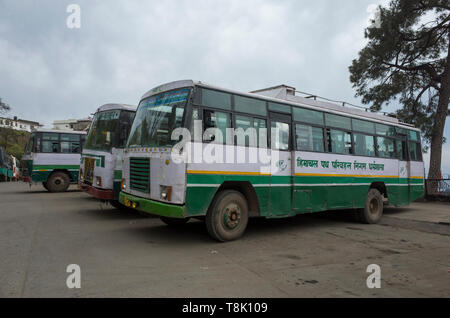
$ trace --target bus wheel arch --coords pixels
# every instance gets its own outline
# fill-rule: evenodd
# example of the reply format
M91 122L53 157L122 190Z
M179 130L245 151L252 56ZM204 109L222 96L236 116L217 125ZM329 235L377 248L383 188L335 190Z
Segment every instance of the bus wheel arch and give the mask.
M65 192L69 186L72 178L71 179L70 173L66 170L54 170L49 176L46 182L46 185L49 192Z
M387 199L388 198L387 189L385 183L383 182L377 181L379 182L372 182L369 189L370 192L370 189L375 189L379 191L383 197Z
M224 181L218 189L215 194L211 202L212 203L216 197L221 191L228 190L234 190L240 192L244 197L247 201L248 209L248 213L249 217L260 217L260 210L259 201L255 190L251 183L247 181Z

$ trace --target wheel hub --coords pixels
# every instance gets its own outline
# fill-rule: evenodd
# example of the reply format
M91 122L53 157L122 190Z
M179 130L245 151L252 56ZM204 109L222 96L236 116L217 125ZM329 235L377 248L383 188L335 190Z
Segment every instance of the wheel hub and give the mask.
M241 216L241 211L238 205L235 204L231 204L226 207L225 206L224 217L224 222L225 226L229 229L233 229L237 227L240 222Z

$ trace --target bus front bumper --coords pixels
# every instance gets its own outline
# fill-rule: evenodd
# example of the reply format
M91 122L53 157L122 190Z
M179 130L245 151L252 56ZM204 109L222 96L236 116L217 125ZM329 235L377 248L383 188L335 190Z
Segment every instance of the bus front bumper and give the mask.
M84 183L80 183L80 187L82 191L87 193L98 199L105 200L114 200L114 191L112 190L108 190L100 189Z
M119 198L119 202L124 205L135 209L144 212L155 215L168 217L175 218L185 218L185 211L184 206L177 205L164 203L131 195L120 191Z

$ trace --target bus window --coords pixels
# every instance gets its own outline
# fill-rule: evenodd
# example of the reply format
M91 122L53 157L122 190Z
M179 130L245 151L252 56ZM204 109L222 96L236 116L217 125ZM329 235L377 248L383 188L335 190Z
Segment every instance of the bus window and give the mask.
M134 117L135 117L135 112L127 111L121 111L118 129L119 129L119 139L117 143L117 147L120 148L124 148L126 144Z
M393 136L395 135L395 127L381 124L376 124L376 132L378 135Z
M60 145L62 154L63 153L81 153L80 142L80 136L76 134L61 134L61 143Z
M204 115L204 120L205 130L209 128L216 128L220 130L222 134L222 140L218 140L218 136L214 136L212 139L213 140L217 143L224 143L225 140L226 142L226 128L231 128L230 115L227 113L205 110Z
M415 142L409 142L409 148L410 160L415 161L422 161L422 155L421 151L420 144Z
M419 136L418 132L410 130L408 132L409 141L419 141Z
M258 147L265 148L267 148L267 127L266 120L262 119L254 118L253 125L257 132L258 143Z
M279 150L289 150L289 135L290 125L287 123L275 121L271 121L271 128L278 128L278 138L274 138L274 135L272 138L273 143L272 144L272 149Z
M246 116L236 115L235 119L236 127L237 128L242 128L245 132L247 129L252 127L252 118ZM250 137L245 136L244 139L236 137L236 145L241 146L249 146L249 139Z
M339 128L351 130L351 122L350 118L332 114L331 114L326 113L325 116L326 124L327 126Z
M61 153L81 153L80 144L79 142L72 142L62 141L61 144Z
M358 131L367 133L371 134L375 134L375 126L373 122L364 121L362 120L352 119L352 123L353 131Z
M374 137L372 136L358 133L354 133L353 136L354 145L355 151L353 152L357 155L366 156L375 156L375 148Z
M201 89L202 102L201 100L202 105L211 107L216 108L231 110L231 96L230 94L212 90L206 89Z
M308 125L296 124L295 126L296 140L297 150L311 151L324 152L323 135L323 129L321 128L309 126Z
M397 158L402 161L406 160L406 145L405 141L400 140L396 140L396 144Z
M236 143L235 144L239 146L250 146L267 148L267 143L266 122L264 119L254 118L248 116L236 115L235 118L235 128L242 128L245 132L250 128L254 128L254 133L257 134L253 137L250 137L253 132L248 130L249 134L245 136L245 143L243 138L238 138L238 136L235 136ZM251 143L250 138L255 138ZM260 130L260 128L264 128L264 130ZM261 133L261 139L259 138Z
M239 96L236 95L234 96L235 100L235 111L236 111L253 114L257 115L266 116L267 114L266 106L266 102L265 101L256 99Z
M274 111L285 113L291 113L291 106L287 105L280 104L276 103L268 102L269 110Z
M43 133L42 136L42 152L47 153L58 153L59 151L59 137L57 133Z
M328 151L333 153L342 154L351 154L353 153L351 145L351 134L348 132L346 132L338 130L331 129L327 129Z
M294 107L293 110L294 120L312 124L323 125L323 113L318 111L316 111L300 108Z
M389 138L381 137L377 137L377 144L378 156L382 158L395 158L394 145L394 140L393 140Z
M194 125L196 120L201 120L200 117L200 112L198 108L196 107L192 109L192 116L190 132L191 136L191 140L194 141ZM201 135L201 132L200 133Z

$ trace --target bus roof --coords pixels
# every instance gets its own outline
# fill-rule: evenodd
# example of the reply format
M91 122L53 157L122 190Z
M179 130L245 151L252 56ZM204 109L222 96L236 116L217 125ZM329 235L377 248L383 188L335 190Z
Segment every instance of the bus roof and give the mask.
M257 90L252 93L243 92L224 88L204 83L200 81L190 80L180 80L163 84L150 90L142 96L141 100L156 94L178 88L198 86L211 89L218 90L232 94L262 99L278 103L282 103L311 109L341 115L345 114L350 117L368 120L380 123L397 126L421 132L420 130L409 124L400 122L397 118L392 117L348 107L346 107L329 102L310 99L305 97L297 96L291 93L293 88L285 85L281 85L265 89Z
M96 112L100 112L110 110L119 110L136 111L137 106L125 104L113 103L107 103L109 104L105 104L99 107Z
M80 131L62 130L51 129L41 128L35 128L37 129L33 129L32 132L39 132L56 133L74 134L88 134L84 131Z

